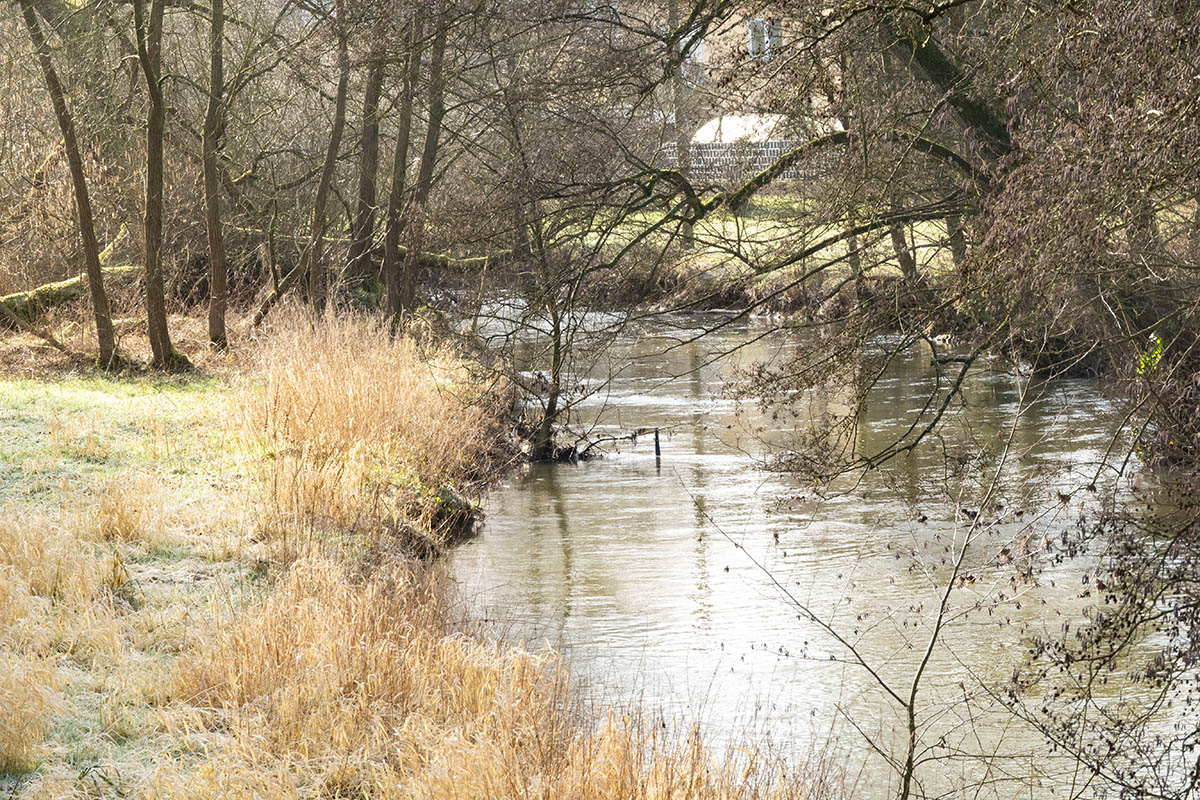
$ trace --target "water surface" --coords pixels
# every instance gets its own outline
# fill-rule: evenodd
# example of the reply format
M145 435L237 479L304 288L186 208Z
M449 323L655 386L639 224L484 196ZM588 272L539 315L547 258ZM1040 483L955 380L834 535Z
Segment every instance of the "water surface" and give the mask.
M620 339L610 360L586 377L602 389L575 409L575 422L595 421L595 434L624 434L639 428L660 428L662 457L656 457L652 435L612 446L606 458L585 463L534 466L491 494L484 533L455 551L449 563L470 613L492 620L506 634L559 647L594 696L613 703L636 699L669 719L700 720L718 743L753 739L804 758L834 737L863 797L888 796L895 772L871 752L868 740L887 752L903 737L904 714L889 689L906 697L930 636L933 615L979 500L979 487L948 470L947 462L983 452L992 466L1010 430L1014 433L1001 484L1004 506L983 511L994 524L978 528L950 601L954 612L932 653L916 706L922 741L930 744L926 792L947 791L985 779L995 782L980 796L1041 795L1024 784L1063 784L1037 735L1010 721L978 687L1002 681L1020 661L1029 635L1079 620L1086 561L1048 567L1032 582L1006 562L1076 520L1119 421L1094 383L1065 381L1022 394L1027 381L983 366L976 371L944 437L823 498L794 477L761 468L795 434L796 418L773 419L752 402L737 402L726 388L739 369L758 363L783 364L800 334L769 335L765 322L739 321L708 337L679 346L680 331L639 330ZM915 348L889 369L872 394L861 425L863 449L876 449L904 430L927 399L935 374L927 350ZM874 675L797 605L827 621L871 665ZM837 384L799 403L818 411L840 401Z

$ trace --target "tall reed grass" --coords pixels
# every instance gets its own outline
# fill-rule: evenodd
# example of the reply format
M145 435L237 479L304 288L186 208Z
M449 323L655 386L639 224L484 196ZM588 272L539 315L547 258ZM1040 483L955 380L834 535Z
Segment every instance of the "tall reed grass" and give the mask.
M497 456L496 407L493 395L473 381L465 363L444 348L421 344L411 336L392 337L386 324L376 318L317 317L296 308L281 312L258 349L255 368L244 392L241 413L246 441L260 457L269 529L278 534L303 529L336 529L367 534L411 522L435 534L439 494L444 487L462 487L487 477Z
M27 768L39 752L39 745L49 729L54 713L61 708L61 698L57 689L57 675L52 665L42 659L23 654L0 651L0 708L5 711L0 717L0 772L11 772Z
M215 727L229 732L201 769L160 779L160 796L216 797L235 785L264 800L305 796L392 798L531 798L574 800L654 798L797 798L814 796L811 780L750 749L738 757L713 755L695 727L676 737L642 715L609 713L590 719L572 693L572 682L557 655L474 638L449 626L437 581L404 565L390 565L365 579L323 556L309 554L296 561L276 591L254 610L201 638L180 663L175 685L176 694L212 711Z

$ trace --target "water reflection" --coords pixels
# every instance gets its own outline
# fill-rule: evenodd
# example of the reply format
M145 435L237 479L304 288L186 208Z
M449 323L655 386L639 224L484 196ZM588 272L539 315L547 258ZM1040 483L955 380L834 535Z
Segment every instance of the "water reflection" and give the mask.
M1080 487L1089 484L1117 426L1111 410L1093 384L1074 381L1044 388L1013 424L1022 402L1022 384L1008 375L981 370L967 385L966 402L934 445L895 459L852 492L817 498L787 476L758 469L765 442L784 443L806 417L781 423L737 405L722 389L738 366L784 358L794 343L750 321L729 326L716 336L664 351L664 339L644 334L621 341L613 360L621 372L588 376L606 388L573 412L612 433L654 426L663 430L661 462L646 437L603 460L576 465L536 466L492 494L484 534L454 552L449 564L472 611L503 622L506 632L559 647L597 696L613 700L637 696L670 715L703 720L718 739L749 730L801 753L836 727L853 771L862 760L861 795L887 797L894 773L863 744L866 736L885 751L899 739L902 716L888 688L906 689L927 641L929 618L973 514L1002 511L959 507L974 500L973 470L952 470L955 458L996 461L999 442L1013 429L1012 469L1004 477L1005 523L980 529L952 604L953 622L931 661L918 719L933 781L926 791L944 791L988 777L990 794L1005 796L1052 766L1032 734L1004 721L993 702L976 692L979 677L997 680L1010 672L1028 633L1053 630L1078 614L1077 586L1086 563L1053 566L1036 585L995 564L996 554L1020 546L1023 525L1039 507L1038 530L1049 531L1074 523ZM864 414L859 447L871 452L905 431L928 398L935 376L927 353L913 352L878 378ZM799 603L832 624L875 667L878 680L847 661L850 655L784 597L774 579ZM809 414L852 402L835 388L808 405ZM1041 502L1049 491L1070 493L1071 501L1047 506ZM991 610L972 607L1003 594L1006 601ZM1018 521L1011 507L1030 508Z

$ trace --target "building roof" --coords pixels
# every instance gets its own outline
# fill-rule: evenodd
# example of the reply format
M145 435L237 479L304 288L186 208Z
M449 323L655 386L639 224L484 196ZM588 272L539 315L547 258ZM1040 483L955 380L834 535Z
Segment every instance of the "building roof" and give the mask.
M785 137L783 129L785 120L784 115L761 114L743 114L741 115L723 115L712 118L699 128L691 139L694 144L733 143L761 143Z

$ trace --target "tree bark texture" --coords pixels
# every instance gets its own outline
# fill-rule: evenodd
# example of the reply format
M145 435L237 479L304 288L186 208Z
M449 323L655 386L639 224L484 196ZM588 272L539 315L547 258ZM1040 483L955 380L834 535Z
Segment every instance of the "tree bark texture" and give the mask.
M371 244L374 236L377 207L377 177L379 162L379 104L384 74L384 59L375 55L369 63L363 103L358 196L353 234L347 259L348 274L365 275L373 271L370 267Z
M210 39L210 81L208 102L202 138L202 151L206 224L210 264L210 297L208 323L210 344L223 350L227 344L225 317L227 304L227 267L221 216L218 154L225 121L224 96L223 34L224 28L224 0L212 0Z
M115 336L101 269L100 250L95 231L93 213L73 118L66 104L64 90L52 62L49 46L36 15L32 0L20 0L22 15L49 93L63 140L72 181L80 235L97 334L100 365L105 367L113 363L116 351Z
M336 93L334 115L329 141L314 203L310 242L305 255L308 282L307 291L309 302L319 308L324 307L328 287L323 262L328 198L330 193L345 125L347 98L350 68L344 4L339 2L335 4L336 11L335 24L338 50L337 56L339 77Z
M422 34L421 17L414 15L410 31L410 39L403 77L398 116L398 129L397 142L392 165L392 176L387 213L383 267L387 294L387 311L394 317L404 309L403 262L400 252L400 240L405 219L405 194L407 187L408 155L411 140L415 89L420 69L420 50L419 45Z
M161 80L161 54L165 0L151 0L148 20L144 0L133 0L139 60L146 81L149 101L146 148L145 213L144 221L146 298L148 331L152 353L152 366L161 369L171 369L180 359L173 348L169 335L165 304L162 259L163 220L164 146L166 109Z
M671 100L674 119L674 146L677 170L686 178L690 178L691 167L690 148L692 130L687 109L686 97L687 91L684 74L684 64L685 56L679 51L679 43L675 43L673 56L676 66L671 75ZM694 236L693 225L689 220L681 225L680 233L683 247L690 250L694 245ZM679 26L679 15L678 0L668 0L668 25L673 32Z
M418 255L424 244L428 200L431 192L435 167L439 149L442 124L445 113L445 90L444 61L448 30L447 20L441 18L431 46L429 65L429 106L428 121L411 209L411 217L405 227L410 236L403 270L401 305L404 310L413 310L415 303L417 274L419 266Z
M910 285L915 285L919 278L916 261L908 245L905 225L900 224L890 226L890 235L897 262L902 273L904 281Z

